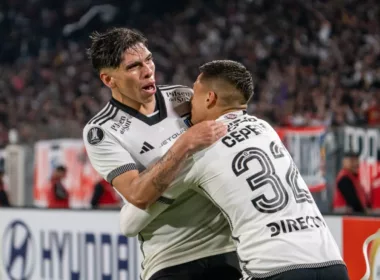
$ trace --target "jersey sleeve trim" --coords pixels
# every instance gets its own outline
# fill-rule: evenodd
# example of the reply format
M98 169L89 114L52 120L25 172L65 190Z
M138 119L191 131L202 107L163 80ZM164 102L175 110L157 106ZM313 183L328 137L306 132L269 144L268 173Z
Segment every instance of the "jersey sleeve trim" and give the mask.
M112 180L116 178L118 176L128 171L135 170L137 170L137 167L135 163L129 163L124 165L123 165L115 169L108 174L106 180L110 183L112 183Z
M162 196L156 201L158 202L169 205L173 204L175 200L173 199Z
M161 89L159 90L164 90L164 91L180 88L185 88L190 89L190 87L183 85L159 85L157 86Z
M109 114L111 113L109 112L108 111L111 106L111 105L109 102L103 109L90 120L87 124L92 124L95 120L100 119Z

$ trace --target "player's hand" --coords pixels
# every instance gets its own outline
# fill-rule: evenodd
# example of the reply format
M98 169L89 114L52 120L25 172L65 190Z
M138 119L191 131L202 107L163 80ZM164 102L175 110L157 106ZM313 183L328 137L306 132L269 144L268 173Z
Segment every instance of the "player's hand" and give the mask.
M224 136L227 132L227 126L221 122L211 121L203 121L189 128L181 137L184 144L188 150L191 155L201 150L210 146Z

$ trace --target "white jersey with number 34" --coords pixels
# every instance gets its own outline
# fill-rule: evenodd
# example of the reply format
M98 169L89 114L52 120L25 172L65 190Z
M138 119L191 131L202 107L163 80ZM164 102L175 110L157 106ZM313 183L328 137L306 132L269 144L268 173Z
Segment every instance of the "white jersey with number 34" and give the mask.
M209 148L194 155L192 165L187 168L184 180L187 185L204 194L218 206L229 222L233 237L237 245L237 251L246 277L263 278L297 268L314 268L343 263L339 250L327 226L295 164L275 131L267 122L248 115L243 111L223 115L219 120L228 123L228 132L226 136Z

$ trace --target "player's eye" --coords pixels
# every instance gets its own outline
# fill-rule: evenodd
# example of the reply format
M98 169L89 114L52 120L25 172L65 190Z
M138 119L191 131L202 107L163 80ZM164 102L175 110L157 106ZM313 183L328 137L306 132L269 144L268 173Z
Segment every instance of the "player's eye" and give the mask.
M136 68L137 66L137 64L132 64L134 65L128 65L126 68L126 70L130 70Z

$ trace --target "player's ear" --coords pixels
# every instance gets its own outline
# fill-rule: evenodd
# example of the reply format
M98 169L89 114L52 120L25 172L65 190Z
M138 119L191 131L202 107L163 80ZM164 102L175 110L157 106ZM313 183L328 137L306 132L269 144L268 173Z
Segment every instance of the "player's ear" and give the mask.
M207 107L209 108L215 106L216 102L217 102L217 98L218 98L216 93L214 91L210 91L207 93L206 104L207 102Z
M113 88L115 87L115 83L114 79L111 75L110 76L108 72L101 72L100 74L100 78L104 84L108 87L112 89Z

